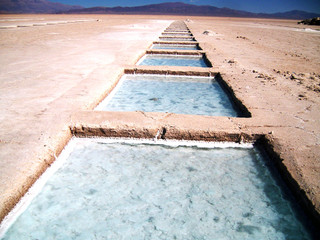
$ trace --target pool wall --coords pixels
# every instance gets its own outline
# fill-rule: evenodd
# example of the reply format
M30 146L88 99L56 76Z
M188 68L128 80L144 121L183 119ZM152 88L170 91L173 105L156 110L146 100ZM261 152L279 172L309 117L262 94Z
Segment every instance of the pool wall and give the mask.
M193 37L193 34L189 32L163 32L161 36L183 36L188 37L186 36Z
M175 42L159 41L154 41L153 43L149 45L148 49L150 49L151 50L153 45L182 45L187 47L189 46L193 46L197 48L198 49L192 50L195 51L201 51L202 49L199 44L199 43L195 42L197 43L187 42Z
M217 73L215 76L215 80L217 81L227 94L228 98L229 96L230 101L235 108L238 109L239 109L239 117L252 117L252 116L250 112L240 99L237 97L236 96L234 91L231 85L224 81L220 73Z
M181 55L187 55L204 56L205 54L205 52L204 51L184 50L176 50L158 49L151 49L146 51L146 54L164 54ZM213 65L210 62L211 66Z
M73 135L71 131L69 126L66 126L62 132L52 140L52 142L47 151L43 152L41 156L37 156L38 164L32 168L28 169L28 175L27 180L24 180L23 185L12 194L6 196L7 193L2 193L6 200L5 200L0 209L0 224L2 221L28 191L30 188L39 178L56 159L60 154L64 148L71 139Z
M314 227L313 232L314 230L314 239L320 239L320 228L319 230L320 222L320 215L318 211L314 202L309 198L304 190L304 188L301 184L302 180L300 174L295 168L296 168L293 163L295 161L288 161L288 159L294 159L294 157L289 150L284 152L281 148L281 143L270 134L268 135L263 135L256 140L255 144L265 151L268 157L272 162L279 173L281 179L289 189L295 198L297 203L304 213L309 219L311 223Z
M167 75L176 75L193 76L212 77L217 75L218 74L217 72L209 71L206 69L202 70L202 71L197 69L196 71L192 70L177 70L176 67L169 67L165 68L163 67L160 69L150 68L146 68L150 66L138 66L135 68L127 68L124 70L124 74L148 74Z
M172 41L170 40L175 41L196 41L196 39L192 36L160 36L159 39L161 40L164 39L162 40Z
M122 77L124 72L122 70L116 77L114 82L112 82L112 84L108 86L104 92L100 95L92 102L89 104L88 109L91 110L93 109L102 101L110 94L117 85Z
M134 138L159 139L193 140L196 141L229 142L254 142L262 135L253 133L248 133L235 128L234 124L225 117L218 117L198 116L167 113L155 113L133 112L110 112L98 111L93 114L83 111L72 117L78 122L70 127L71 133L77 137L113 137ZM192 128L190 128L190 124L194 124Z
M199 45L199 43L197 42L187 42L183 41L185 42L182 41L178 42L180 41L175 42L171 41L154 41L153 44L169 44L176 45L174 44L185 45ZM149 45L152 46L152 44Z

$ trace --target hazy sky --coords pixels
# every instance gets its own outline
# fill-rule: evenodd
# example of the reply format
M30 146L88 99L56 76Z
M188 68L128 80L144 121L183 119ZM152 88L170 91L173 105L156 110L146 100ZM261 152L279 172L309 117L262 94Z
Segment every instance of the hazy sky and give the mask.
M181 2L200 5L210 5L218 7L226 7L235 9L248 11L255 12L259 12L270 13L281 12L293 10L301 10L311 12L320 13L320 0L177 0L173 1L167 0L49 0L52 2L58 2L71 5L80 5L85 7L102 6L110 7L119 6L135 6L166 2Z

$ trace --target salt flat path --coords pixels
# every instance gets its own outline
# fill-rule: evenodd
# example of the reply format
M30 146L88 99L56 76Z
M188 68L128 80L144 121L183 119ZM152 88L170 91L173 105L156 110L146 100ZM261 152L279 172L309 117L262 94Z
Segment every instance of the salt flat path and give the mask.
M297 26L296 21L280 20L245 19L193 17L186 23L212 63L214 71L221 72L223 78L232 88L235 94L252 114L252 118L205 117L182 116L176 114L166 115L135 112L130 115L125 113L97 113L88 117L88 113L81 110L91 110L113 85L126 66L132 67L153 41L157 40L163 30L175 19L184 20L188 17L157 16L77 15L31 15L9 16L10 22L5 15L0 18L0 195L0 220L4 215L11 202L15 202L44 168L46 163L50 164L53 153L66 142L70 133L69 126L78 119L109 127L140 128L162 124L173 126L177 130L241 132L268 135L288 170L311 201L318 212L320 212L320 107L320 33L313 27ZM56 22L39 26L16 27L18 25L36 22ZM58 21L75 21L70 23L55 24ZM1 28L8 25L16 25L10 28Z

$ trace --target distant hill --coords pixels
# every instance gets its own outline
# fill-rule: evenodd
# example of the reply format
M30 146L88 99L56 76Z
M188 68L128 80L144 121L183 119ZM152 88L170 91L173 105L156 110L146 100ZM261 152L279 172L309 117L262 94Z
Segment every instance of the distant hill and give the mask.
M95 7L91 8L75 9L64 12L65 13L108 14L157 14L162 15L166 14L171 15L186 15L209 16L234 17L266 18L272 18L295 19L303 19L315 17L319 16L320 14L314 13L310 13L302 11L291 11L287 12L270 14L262 13L255 13L244 11L236 10L228 8L220 8L208 5L204 5L200 6L191 4L187 4L180 2L166 2L168 3L153 4L135 7Z
M0 0L0 13L54 13L72 10L73 9L80 9L84 7L78 6L73 6L57 3L50 2L46 0Z
M133 7L112 7L114 8L106 7L98 7L78 9L67 11L67 13L121 13L144 14L162 14L185 15L222 16L239 16L239 17L248 15L253 16L253 13L225 8L218 8L213 6L205 5L201 6L189 4L187 4L180 2L166 2L168 3L153 4L141 6Z
M80 6L73 6L50 2L46 0L0 0L0 13L56 13L79 14L146 14L169 15L211 16L232 17L266 18L298 19L304 19L318 17L320 14L301 11L292 11L272 14L260 13L255 13L227 8L222 8L206 5L201 6L179 2L171 2L133 7L100 7L84 8Z
M271 15L276 18L296 19L307 19L317 17L319 17L320 15L319 13L311 13L302 11L294 10L292 11L284 12L280 13L276 13L272 14Z

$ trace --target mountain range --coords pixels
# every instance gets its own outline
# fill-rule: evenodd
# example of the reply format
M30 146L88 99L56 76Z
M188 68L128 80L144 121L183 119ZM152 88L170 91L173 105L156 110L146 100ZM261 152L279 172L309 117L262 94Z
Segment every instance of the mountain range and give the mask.
M73 9L80 9L84 7L80 6L74 6L51 2L46 0L0 0L0 13L54 13L72 10Z
M0 5L0 13L56 13L79 14L146 14L169 15L210 16L233 17L267 18L298 19L305 19L319 16L320 14L301 11L296 10L287 12L269 14L265 13L255 13L227 8L220 8L208 5L204 5L200 6L191 4L187 4L180 2L171 2L133 7L100 7L84 8L80 6L73 6L57 3L50 2L46 0L1 0Z

